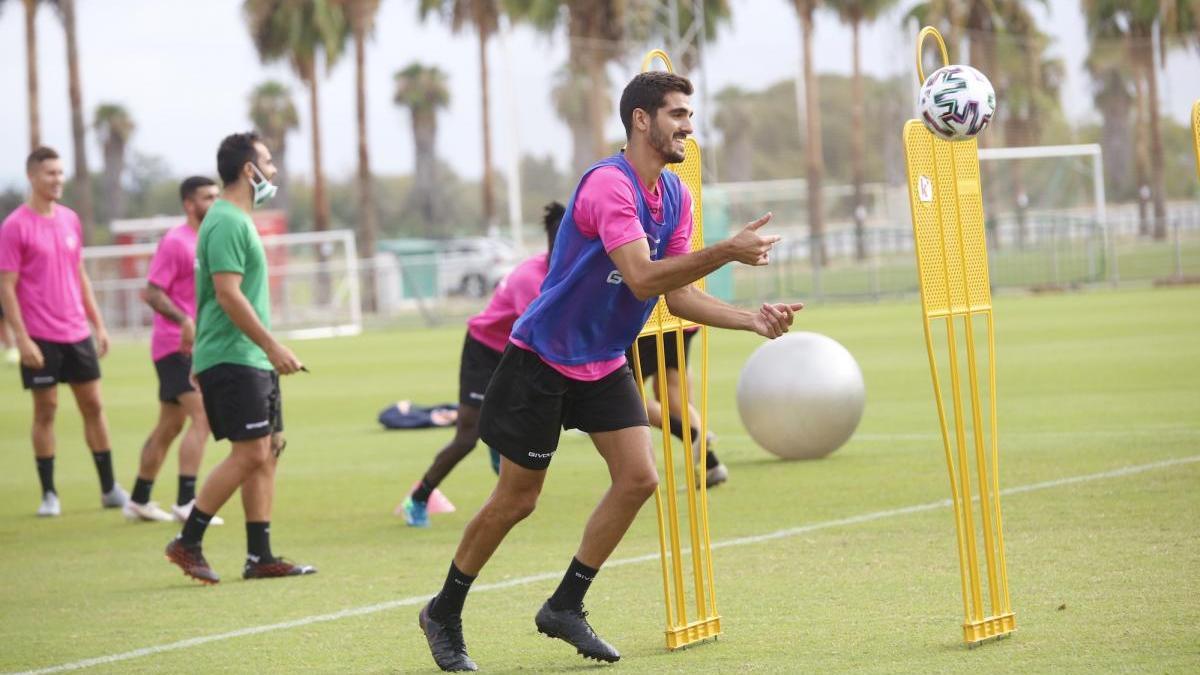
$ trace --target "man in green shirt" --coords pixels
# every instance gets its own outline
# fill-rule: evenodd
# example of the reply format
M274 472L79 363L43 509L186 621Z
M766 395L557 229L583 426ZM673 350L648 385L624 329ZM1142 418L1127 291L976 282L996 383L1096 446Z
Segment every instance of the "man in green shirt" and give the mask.
M269 149L255 133L229 135L223 140L217 153L218 172L225 188L202 220L196 250L196 329L192 370L203 396L205 409L215 440L230 439L233 452L210 472L180 535L168 544L165 556L188 576L210 585L220 580L203 556L200 543L211 519L240 486L246 520L248 554L242 576L247 579L302 575L317 572L312 566L294 564L271 554L269 533L276 463L284 445L279 375L289 375L305 369L297 357L270 334L270 303L266 254L249 212L270 200L277 188L269 182L276 172Z

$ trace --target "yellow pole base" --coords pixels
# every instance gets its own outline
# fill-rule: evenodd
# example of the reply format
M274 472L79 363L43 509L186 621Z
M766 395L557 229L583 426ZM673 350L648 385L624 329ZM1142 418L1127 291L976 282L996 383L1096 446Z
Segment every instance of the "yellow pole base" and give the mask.
M721 632L720 615L695 621L682 626L674 627L665 631L668 650L673 650L688 646L695 643L719 636Z
M997 616L988 617L979 621L963 623L964 639L968 646L973 647L986 640L1005 636L1016 631L1015 614L1011 612Z

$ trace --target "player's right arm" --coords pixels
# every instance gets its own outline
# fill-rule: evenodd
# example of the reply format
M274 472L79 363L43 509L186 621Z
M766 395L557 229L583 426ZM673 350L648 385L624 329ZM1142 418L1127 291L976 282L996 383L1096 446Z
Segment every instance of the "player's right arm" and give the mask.
M164 289L150 281L147 286L143 295L144 301L158 314L167 320L181 327L181 340L180 349L182 353L187 354L191 353L195 336L195 328L194 321L171 300Z
M8 322L14 336L20 355L21 363L31 369L41 369L44 364L43 356L39 347L28 335L17 299L15 289L20 275L17 271L0 271L0 303L4 311L4 320Z
M689 254L667 257L657 261L651 260L649 245L644 236L611 250L609 254L628 287L639 300L646 300L683 287L715 271L727 263L738 262L749 265L767 265L769 251L780 238L776 235L762 236L759 231L773 216L769 213L748 224L734 237Z
M216 300L235 326L264 351L272 364L281 375L288 375L299 371L303 364L288 348L277 341L261 322L252 305L242 292L240 287L243 275L232 272L214 272L212 278Z

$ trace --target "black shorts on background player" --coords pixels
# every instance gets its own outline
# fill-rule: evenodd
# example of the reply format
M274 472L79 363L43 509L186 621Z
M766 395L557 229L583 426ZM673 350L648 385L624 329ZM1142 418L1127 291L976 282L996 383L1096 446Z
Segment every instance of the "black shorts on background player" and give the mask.
M656 352L656 337L652 335L639 338L637 342L642 376L644 380L658 373L658 364ZM665 365L669 369L679 369L679 362L676 335L672 332L663 335ZM692 340L699 331L684 331L684 342L685 356L690 356L690 349ZM634 363L633 350L631 347L625 354L630 364Z
M649 424L632 373L627 365L597 381L578 381L566 377L543 362L536 353L509 344L488 388L480 419L480 432L482 440L513 462L528 469L543 470L547 468L557 447L561 430L575 428L588 433L610 431Z
M75 383L83 383L99 379L101 375L98 357L91 336L75 343L61 343L32 338L43 355L43 367L39 369L32 369L22 364L21 369L22 382L25 389L36 389L54 387L60 382Z
M501 360L502 354L483 344L468 333L465 338L460 362L459 405L480 408L490 380Z
M179 404L179 396L196 391L190 381L191 357L176 351L154 362L155 367L159 382L159 398L160 402Z
M196 375L203 396L204 406L214 438L220 440L240 441L257 439L283 430L282 407L278 376L276 372L235 364L221 363Z

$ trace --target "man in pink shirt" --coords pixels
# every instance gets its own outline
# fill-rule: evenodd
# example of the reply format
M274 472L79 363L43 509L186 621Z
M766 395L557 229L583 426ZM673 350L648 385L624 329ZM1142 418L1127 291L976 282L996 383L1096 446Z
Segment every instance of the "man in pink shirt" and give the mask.
M100 480L102 507L121 508L129 496L114 480L107 422L103 410L98 359L108 351L108 336L82 261L82 226L76 213L59 203L64 185L63 162L51 148L39 147L29 155L25 164L32 191L28 201L10 214L0 226L0 301L20 353L23 388L31 391L34 407L32 438L43 497L38 516L59 516L61 509L54 482L55 437L54 423L57 406L57 383L68 382L83 418L86 443L91 449Z
M190 381L192 347L195 339L195 254L199 228L209 208L220 194L215 182L207 177L194 176L182 181L179 193L187 220L163 234L150 265L144 299L155 312L151 344L151 354L159 382L158 394L160 405L158 422L143 446L136 481L123 513L130 521L186 521L194 502L196 479L209 429L200 392L195 389ZM191 425L180 444L177 500L169 514L149 499L152 487L170 446L180 434L189 418ZM213 524L220 524L214 515Z
M439 451L417 487L402 504L406 522L411 527L429 527L427 504L431 494L457 464L471 452L479 440L478 419L485 391L508 343L512 326L538 294L548 269L548 261L553 249L553 244L565 207L553 201L545 207L544 224L547 240L547 252L530 257L517 266L499 285L486 308L469 320L460 363L459 407L454 439ZM498 472L499 457L496 453L494 461Z

